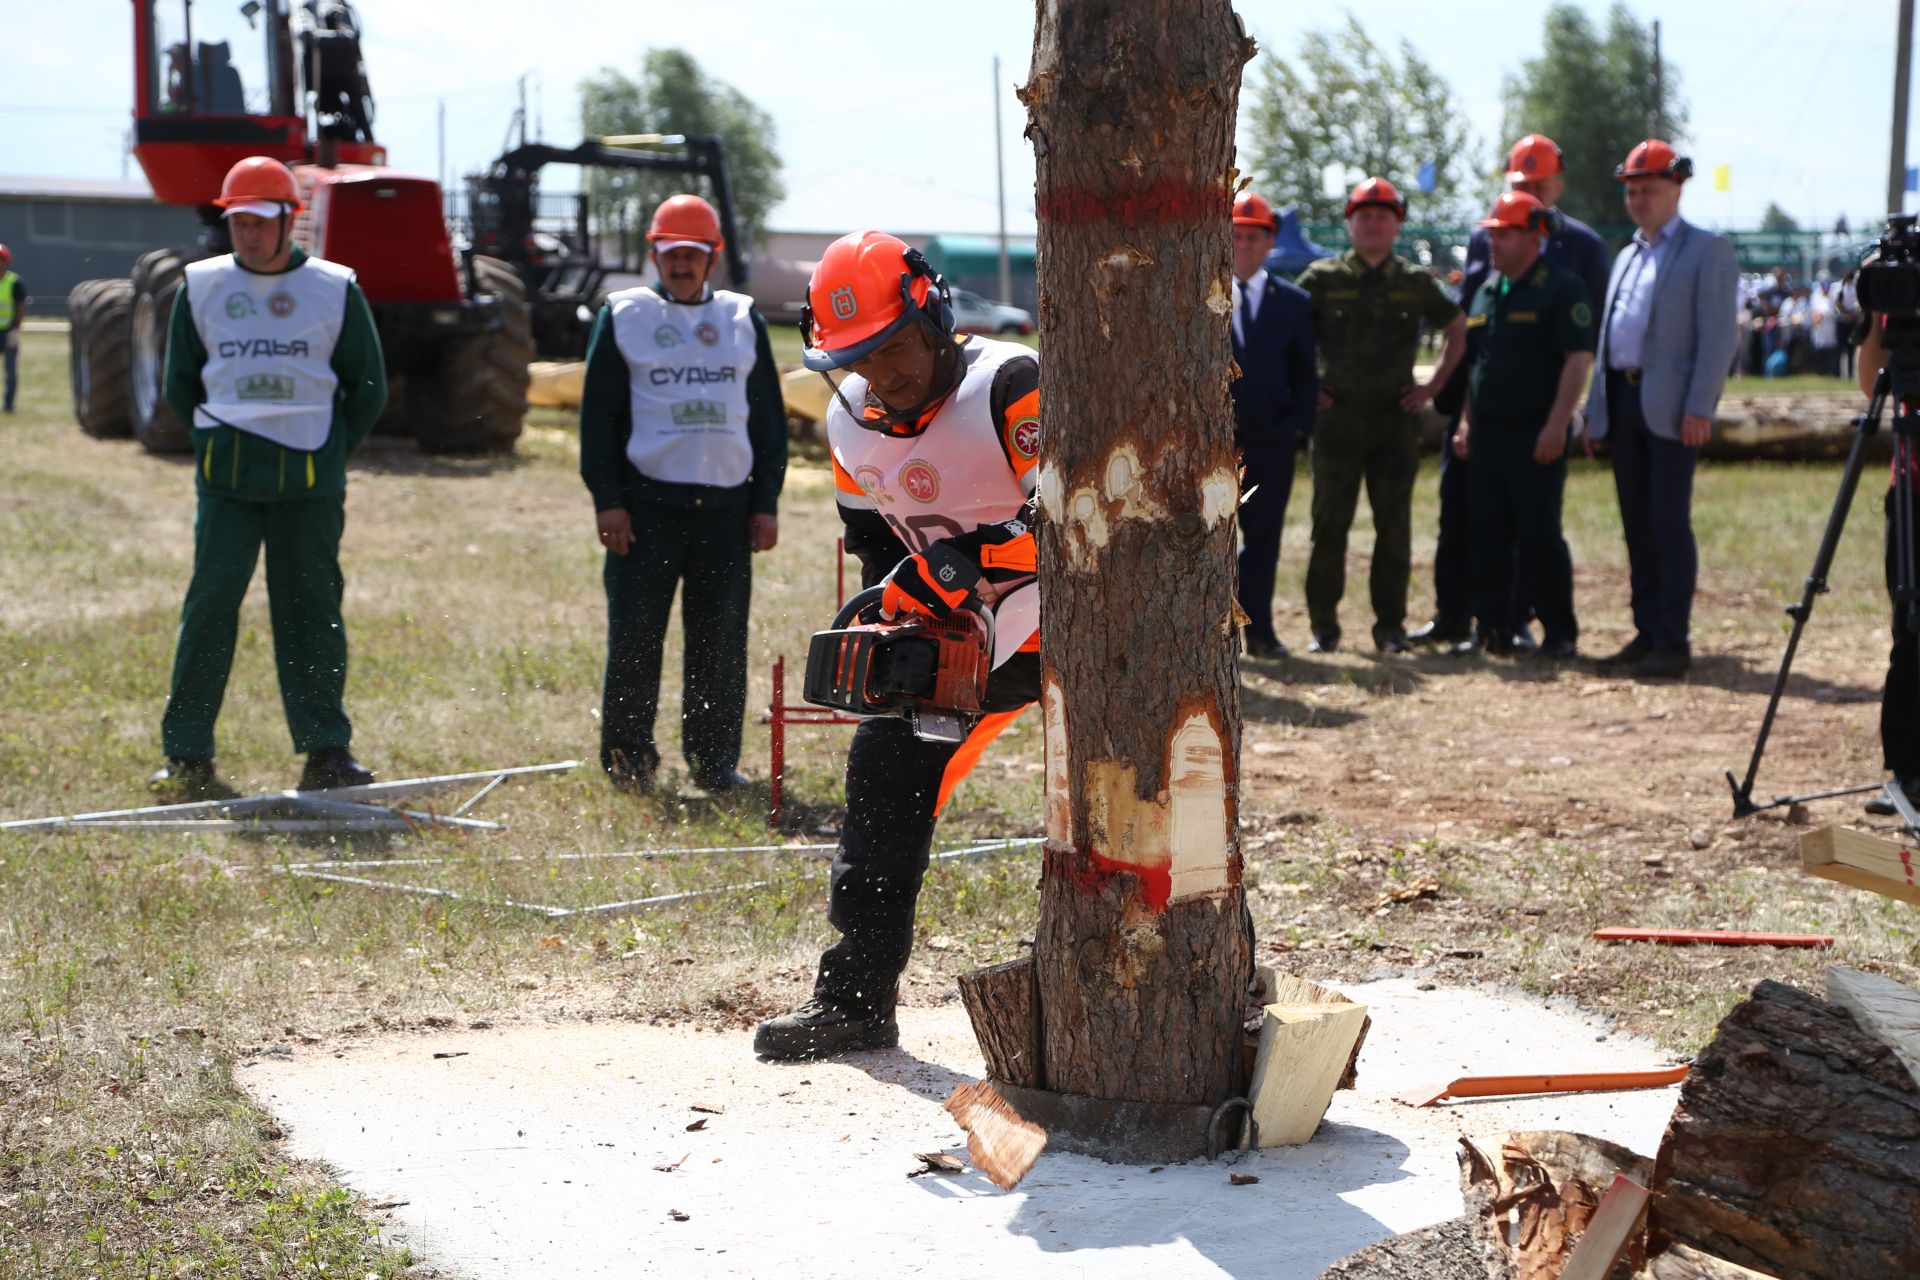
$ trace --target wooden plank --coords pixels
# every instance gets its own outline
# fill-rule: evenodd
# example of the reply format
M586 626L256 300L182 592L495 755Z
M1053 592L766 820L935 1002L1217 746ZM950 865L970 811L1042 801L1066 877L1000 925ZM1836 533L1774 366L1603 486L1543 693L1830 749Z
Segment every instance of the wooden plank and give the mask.
M1267 1004L1249 1094L1257 1146L1300 1145L1310 1140L1330 1104L1335 1089L1346 1070L1367 1015L1364 1007L1359 1004Z
M1040 1057L1041 1042L1033 958L1029 955L1013 961L985 968L960 976L958 987L978 1040L990 1079L1030 1088L1043 1087Z
M1883 1043L1900 1059L1920 1086L1920 993L1896 981L1845 966L1835 965L1828 968L1826 979L1828 1000L1846 1009L1862 1031Z
M1256 976L1261 984L1259 999L1260 1004L1306 1005L1311 1004L1342 1005L1353 1003L1345 994L1335 989L1292 974L1282 974L1270 966L1256 966ZM1335 1089L1351 1089L1356 1086L1358 1060L1371 1025L1370 1015L1363 1022L1352 1048L1348 1063Z
M1723 930L1660 929L1625 927L1604 927L1592 931L1594 940L1613 942L1647 942L1678 945L1695 944L1720 945L1759 945L1789 947L1831 947L1835 939L1830 935Z
M1625 1175L1617 1175L1612 1183L1560 1272L1559 1280L1606 1280L1638 1231L1649 1197L1647 1189Z
M1842 827L1825 827L1806 832L1799 838L1804 870L1810 874L1920 905L1920 852L1908 845Z

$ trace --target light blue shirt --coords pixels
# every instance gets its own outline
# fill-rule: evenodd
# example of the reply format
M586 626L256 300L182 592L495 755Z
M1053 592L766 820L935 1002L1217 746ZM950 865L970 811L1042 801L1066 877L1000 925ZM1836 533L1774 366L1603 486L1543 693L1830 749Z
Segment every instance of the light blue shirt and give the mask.
M1624 270L1609 317L1609 329L1606 339L1607 367L1611 369L1636 369L1644 366L1644 347L1660 265L1673 242L1679 218L1677 213L1648 240L1644 231L1637 231L1633 237L1634 257Z

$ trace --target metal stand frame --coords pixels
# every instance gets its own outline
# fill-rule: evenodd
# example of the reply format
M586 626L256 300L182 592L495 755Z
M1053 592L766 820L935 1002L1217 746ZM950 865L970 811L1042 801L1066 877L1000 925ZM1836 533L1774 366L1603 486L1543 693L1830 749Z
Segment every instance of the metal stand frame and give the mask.
M771 673L772 690L768 715L761 720L769 726L769 774L770 794L767 824L770 830L778 830L784 810L784 775L786 756L786 728L795 725L834 725L857 726L862 719L807 704L788 704L785 697L784 654L776 657ZM836 612L845 605L845 556L844 539L836 538Z
M285 790L226 800L213 800L0 822L0 831L64 828L139 828L149 830L230 831L289 833L362 833L416 830L425 827L500 830L503 824L464 816L505 780L572 770L581 762L571 761L428 777L311 791ZM448 813L395 806L389 802L468 788L477 782L484 785Z
M1867 412L1854 418L1854 436L1840 484L1800 600L1785 610L1793 622L1744 779L1736 780L1731 769L1724 773L1732 792L1736 819L1778 807L1843 796L1880 792L1915 839L1920 839L1920 813L1895 780L1780 797L1758 804L1752 798L1754 783L1797 649L1817 596L1828 592L1828 575L1856 492L1864 461L1867 441L1878 429L1892 395L1892 366L1880 369ZM1890 518L1895 549L1895 568L1892 598L1909 630L1920 630L1920 588L1913 559L1914 503L1911 484L1894 484ZM1904 451L1908 464L1920 466L1920 416L1902 406L1894 415L1892 427L1896 460Z

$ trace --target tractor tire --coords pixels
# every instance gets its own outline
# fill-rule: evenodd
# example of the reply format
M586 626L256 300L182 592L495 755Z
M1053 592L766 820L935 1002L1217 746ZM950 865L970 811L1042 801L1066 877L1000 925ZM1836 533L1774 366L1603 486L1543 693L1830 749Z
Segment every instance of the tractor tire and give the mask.
M132 434L129 400L129 353L132 286L127 279L97 279L79 282L69 293L70 339L70 374L74 408L79 427L88 435L100 439L123 438Z
M472 263L479 290L500 296L503 324L499 330L455 340L439 361L437 378L414 377L409 397L416 440L428 452L511 452L523 428L534 348L530 313L522 280L510 265L493 257L475 256Z
M191 434L177 419L163 396L167 338L175 300L184 281L186 259L174 250L160 249L141 256L131 272L132 296L130 382L130 403L133 432L151 453L180 453L191 449Z

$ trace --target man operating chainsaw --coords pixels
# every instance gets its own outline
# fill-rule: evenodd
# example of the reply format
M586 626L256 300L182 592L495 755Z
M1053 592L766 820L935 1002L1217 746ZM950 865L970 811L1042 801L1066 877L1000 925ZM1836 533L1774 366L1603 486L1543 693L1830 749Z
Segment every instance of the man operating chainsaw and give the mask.
M753 1047L762 1056L793 1060L897 1044L896 985L911 950L915 904L929 857L936 815L956 781L1039 690L1038 613L1033 525L1039 442L1037 359L1025 345L957 336L948 287L917 250L892 236L868 230L831 244L811 278L802 325L806 365L828 377L844 369L826 420L846 547L862 562L862 586L880 589L870 621L878 628L919 615L942 620L962 610L992 608L990 673L976 710L919 704L916 718L873 715L855 730L846 770L847 812L831 873L829 920L843 936L822 955L812 998L794 1012L760 1024Z

